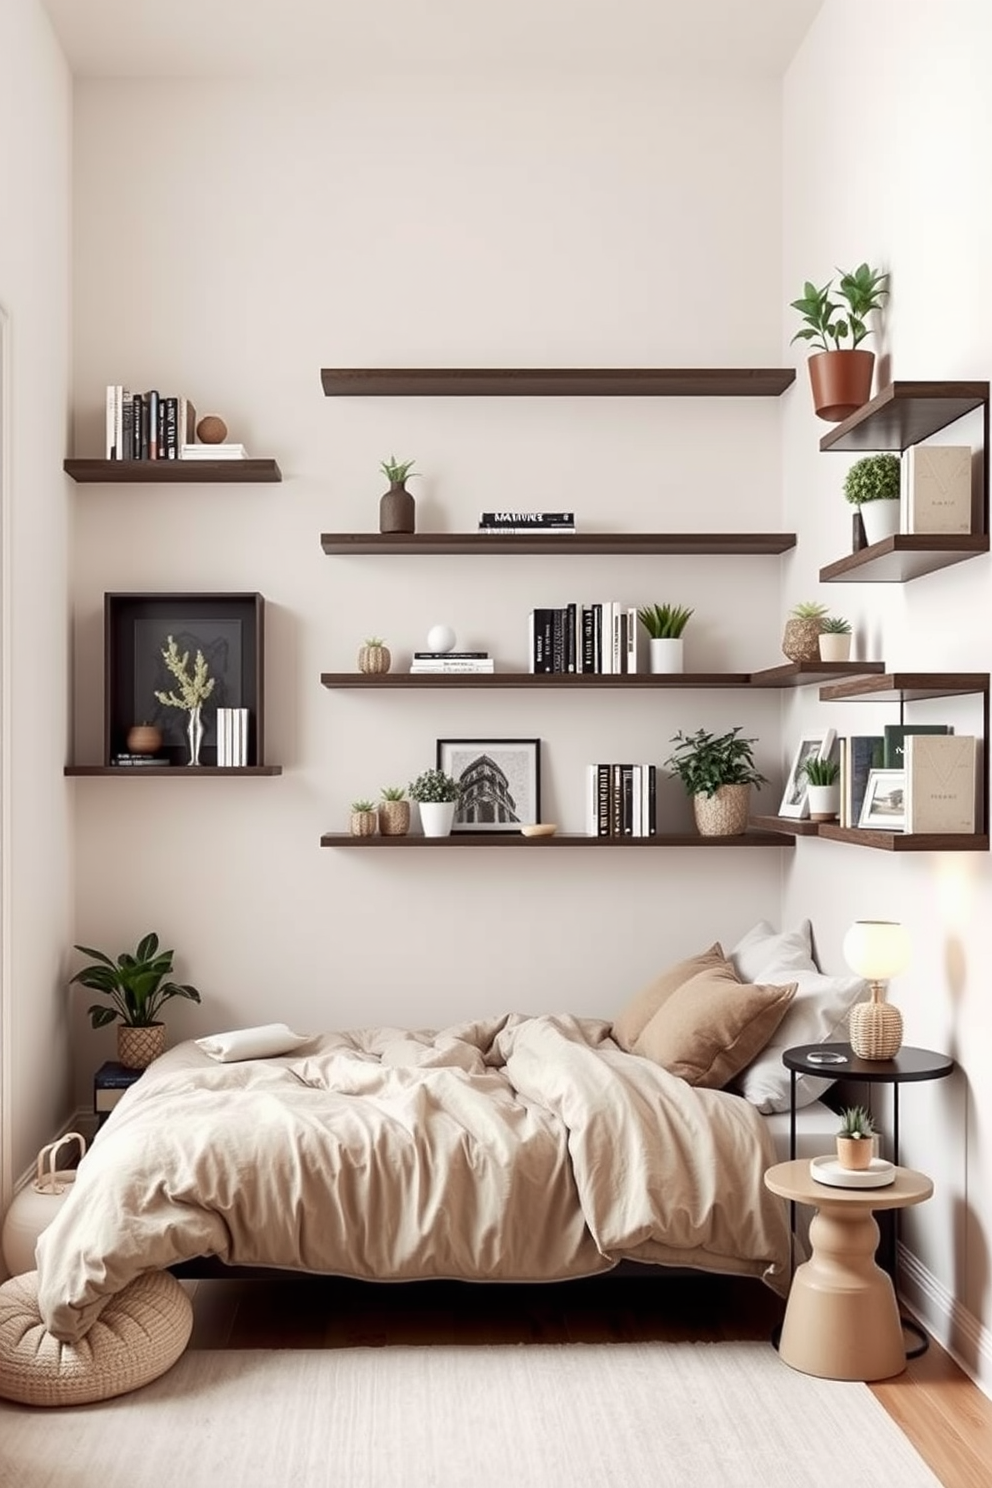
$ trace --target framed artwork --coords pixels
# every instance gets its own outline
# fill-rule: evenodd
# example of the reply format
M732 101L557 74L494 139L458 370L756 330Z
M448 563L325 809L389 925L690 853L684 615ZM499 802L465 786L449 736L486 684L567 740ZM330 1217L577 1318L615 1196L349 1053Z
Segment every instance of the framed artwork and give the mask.
M453 833L515 833L521 826L540 822L540 739L438 739L436 765L458 781L462 788L452 827Z
M798 819L805 818L809 815L808 792L808 781L803 767L808 760L829 758L836 736L835 730L831 728L824 731L802 736L794 755L778 814L783 817Z
M860 828L877 828L893 831L902 831L905 827L905 771L900 769L872 769L869 775L858 823Z

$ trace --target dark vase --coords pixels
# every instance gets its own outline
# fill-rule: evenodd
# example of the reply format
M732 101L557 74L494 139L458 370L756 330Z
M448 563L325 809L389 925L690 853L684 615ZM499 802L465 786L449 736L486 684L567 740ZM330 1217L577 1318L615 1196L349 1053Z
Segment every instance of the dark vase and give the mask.
M394 481L387 492L380 498L380 533L414 533L416 511L414 497L406 488L403 482Z

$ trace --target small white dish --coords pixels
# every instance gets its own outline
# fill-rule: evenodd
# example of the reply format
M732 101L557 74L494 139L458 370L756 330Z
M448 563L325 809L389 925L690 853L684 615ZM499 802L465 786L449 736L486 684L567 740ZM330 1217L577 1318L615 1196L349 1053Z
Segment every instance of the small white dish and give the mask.
M557 823L535 823L521 826L520 831L523 836L535 838L544 837L552 837L557 831Z
M830 1186L846 1188L874 1188L887 1186L893 1182L895 1177L895 1166L886 1159L873 1158L868 1168L861 1170L849 1169L842 1166L836 1157L820 1156L810 1160L810 1175L816 1181Z

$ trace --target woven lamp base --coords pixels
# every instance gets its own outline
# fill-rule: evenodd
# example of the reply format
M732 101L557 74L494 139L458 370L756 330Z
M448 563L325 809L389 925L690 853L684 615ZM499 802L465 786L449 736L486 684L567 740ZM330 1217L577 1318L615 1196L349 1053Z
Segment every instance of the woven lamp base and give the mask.
M893 1058L902 1046L903 1022L899 1009L890 1004L874 999L869 1002L856 1005L851 1011L849 1017L849 1040L854 1054L860 1058L872 1060L885 1060Z

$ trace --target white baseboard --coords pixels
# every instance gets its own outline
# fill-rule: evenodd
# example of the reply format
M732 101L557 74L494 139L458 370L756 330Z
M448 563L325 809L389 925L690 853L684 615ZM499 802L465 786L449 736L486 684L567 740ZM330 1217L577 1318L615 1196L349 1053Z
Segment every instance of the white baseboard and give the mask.
M900 1298L934 1337L985 1394L992 1399L992 1333L960 1303L948 1289L932 1275L917 1257L904 1246L899 1246L899 1282Z

